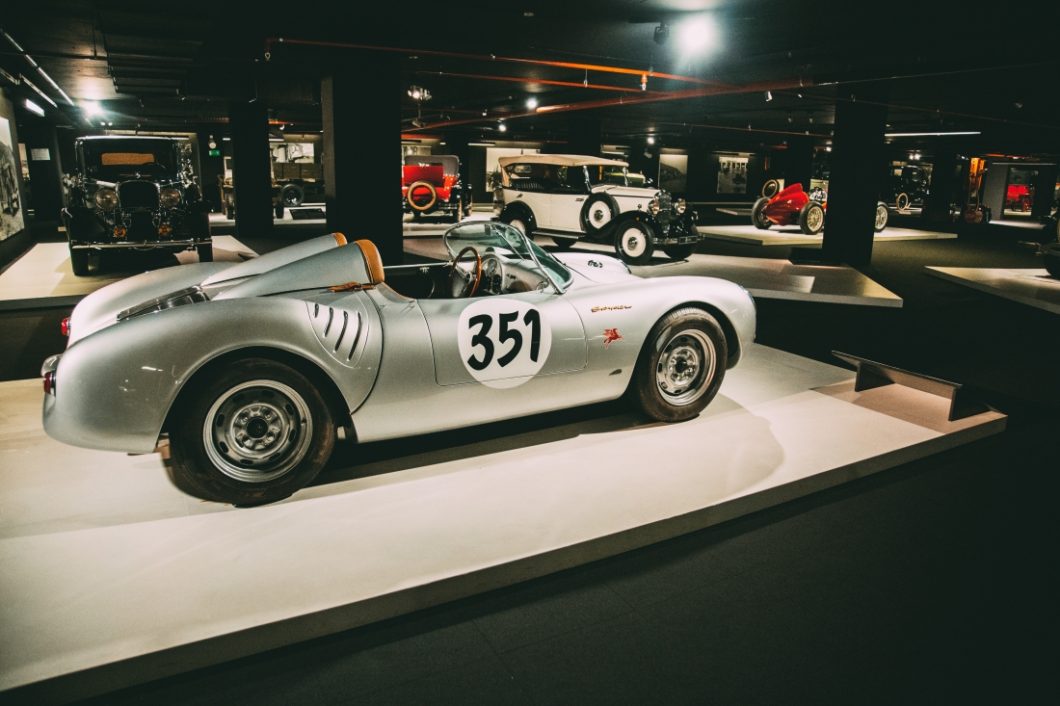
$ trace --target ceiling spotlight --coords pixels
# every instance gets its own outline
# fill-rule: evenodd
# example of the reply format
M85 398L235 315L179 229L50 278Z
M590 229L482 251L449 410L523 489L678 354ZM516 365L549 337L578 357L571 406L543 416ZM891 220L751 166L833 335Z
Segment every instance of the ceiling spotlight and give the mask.
M767 90L766 90L764 94L765 102L769 102L773 100L773 97L771 91Z
M831 145L827 145L825 148L826 153L827 152L831 152L832 151L832 147Z
M498 130L503 133L507 131L507 127L505 123L501 120L498 124Z
M431 100L431 94L429 90L423 87L411 84L407 90L407 95L414 101L422 103Z
M538 101L535 96L531 96L527 98L525 105L527 109L532 110L536 109L539 105Z
M648 135L646 139L646 143L649 145L654 145L656 141L654 135Z
M44 109L39 105L27 97L24 102L25 108L39 116L43 117L45 113Z
M99 102L95 101L85 101L81 103L81 109L84 116L89 119L103 115L104 112Z
M708 51L717 47L719 43L719 31L711 15L700 15L682 21L677 27L675 32L679 49L683 56L692 57L701 55Z
M486 117L488 113L488 111L487 109L483 109L481 115L484 117Z

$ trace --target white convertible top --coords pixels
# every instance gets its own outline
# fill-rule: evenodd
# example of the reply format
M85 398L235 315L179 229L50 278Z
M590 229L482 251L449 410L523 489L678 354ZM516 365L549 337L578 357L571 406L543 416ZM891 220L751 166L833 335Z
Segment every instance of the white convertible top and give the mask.
M498 165L503 169L512 164L522 163L529 164L553 164L563 166L582 166L597 165L621 167L628 167L628 163L624 161L589 156L557 154L529 154L525 155L498 157Z

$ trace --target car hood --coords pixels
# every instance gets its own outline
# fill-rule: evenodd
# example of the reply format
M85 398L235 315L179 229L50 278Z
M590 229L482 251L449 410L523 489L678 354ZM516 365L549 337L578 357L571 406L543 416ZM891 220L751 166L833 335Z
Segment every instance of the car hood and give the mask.
M591 253L575 252L553 254L557 259L568 268L590 282L601 284L618 282L630 279L638 279L621 260L609 256Z
M660 193L659 189L651 187L636 187L613 185L600 185L592 188L592 193L607 193L614 197L638 198L651 199Z

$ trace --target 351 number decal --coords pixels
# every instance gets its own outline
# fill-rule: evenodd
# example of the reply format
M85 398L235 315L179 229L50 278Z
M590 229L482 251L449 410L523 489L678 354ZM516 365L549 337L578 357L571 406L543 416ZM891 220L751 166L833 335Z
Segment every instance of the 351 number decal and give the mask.
M528 304L506 300L483 300L470 305L460 317L458 337L460 353L466 368L473 378L493 387L512 387L525 382L542 369L551 345L551 332L543 320L540 310Z

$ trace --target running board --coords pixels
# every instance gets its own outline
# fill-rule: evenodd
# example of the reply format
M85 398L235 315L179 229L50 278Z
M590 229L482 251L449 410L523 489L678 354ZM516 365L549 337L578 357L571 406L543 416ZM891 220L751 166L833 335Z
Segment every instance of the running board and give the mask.
M962 384L904 370L857 356L833 350L831 354L856 369L855 389L857 392L893 384L897 384L950 400L948 420L954 421L989 411L990 407L980 400L973 399L969 390Z
M543 229L537 229L533 231L532 235L542 235L555 238L556 237L577 240L584 238L584 234L561 231L554 231Z

